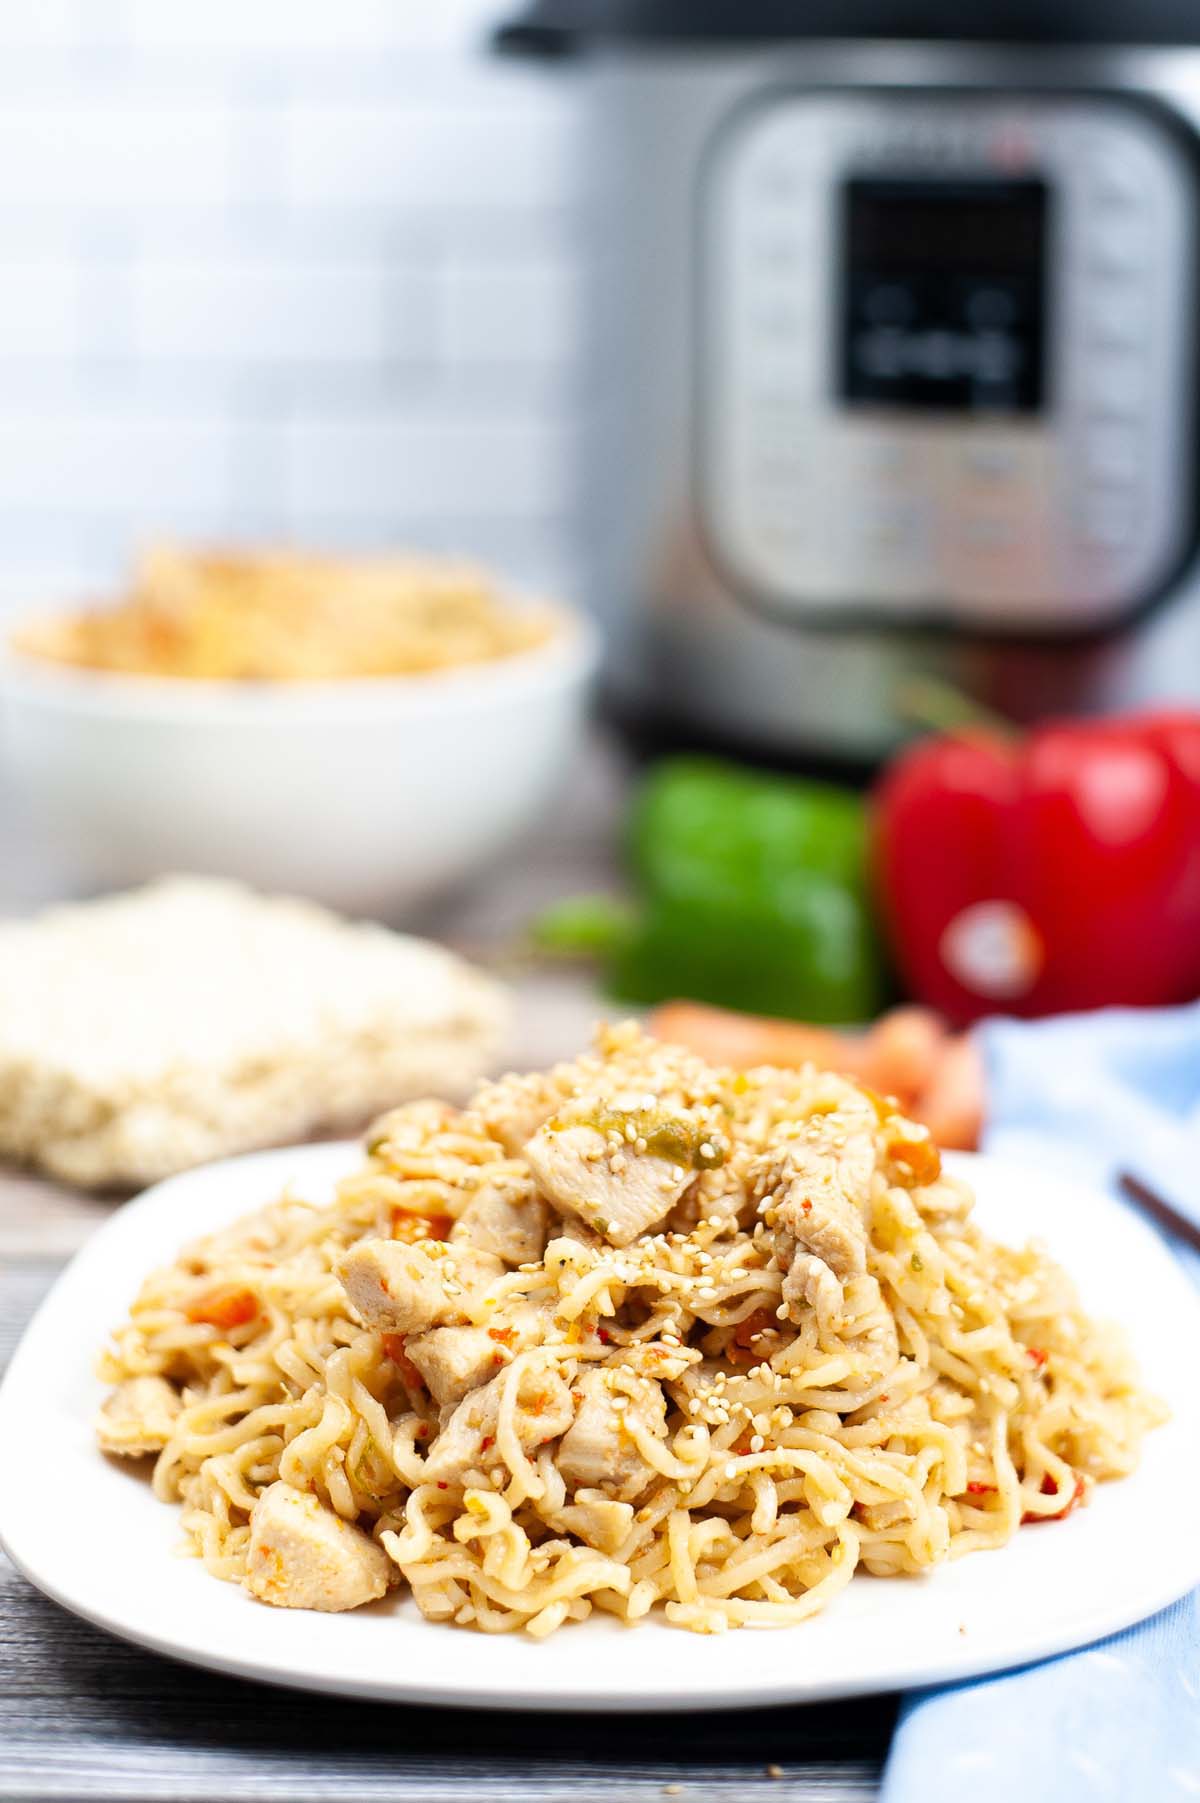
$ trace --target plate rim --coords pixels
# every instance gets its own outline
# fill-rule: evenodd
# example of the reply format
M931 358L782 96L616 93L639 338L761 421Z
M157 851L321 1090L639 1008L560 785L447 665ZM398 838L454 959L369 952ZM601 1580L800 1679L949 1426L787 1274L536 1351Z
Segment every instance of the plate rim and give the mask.
M516 1709L531 1713L689 1712L787 1706L944 1685L1015 1670L1091 1645L1156 1614L1200 1583L1200 1535L1188 1570L1183 1556L1138 1600L1096 1606L1039 1632L1026 1632L1009 1652L990 1641L976 1653L961 1642L940 1659L926 1655L889 1683L870 1670L860 1676L843 1674L827 1682L804 1672L801 1684L784 1669L779 1681L727 1688L715 1684L696 1695L675 1685L633 1691L603 1677L586 1689L554 1688L531 1695L525 1682L505 1684L502 1668L486 1687L473 1678L464 1687L418 1677L371 1682L356 1674L268 1663L263 1657L191 1645L78 1596L21 1543L20 1478L0 1486L0 1544L22 1577L61 1608L116 1638L186 1665L281 1688L407 1705L483 1709ZM11 1419L20 1417L24 1369L68 1296L113 1243L134 1237L140 1220L175 1206L173 1193L202 1175L206 1181L224 1174L247 1175L294 1159L299 1177L310 1167L326 1181L360 1153L357 1141L341 1140L255 1152L203 1165L160 1182L122 1206L80 1247L56 1278L24 1330L0 1386L0 1444ZM1129 1206L1096 1186L998 1154L947 1154L947 1164L969 1178L979 1170L1032 1175L1038 1183L1102 1201L1128 1219L1154 1250L1200 1330L1200 1297L1158 1233ZM1175 1410L1168 1426L1185 1452L1186 1428L1200 1426L1200 1406ZM610 1632L678 1634L660 1621L624 1628L614 1620ZM148 1267L143 1263L130 1273L130 1290L135 1293ZM803 1634L811 1624L802 1623L766 1634ZM230 1220L254 1206L243 1201L230 1209ZM727 1650L731 1643L726 1635L711 1638ZM78 1363L90 1371L90 1359L82 1352ZM195 1229L200 1233L215 1230L213 1221ZM456 1630L415 1622L445 1634Z

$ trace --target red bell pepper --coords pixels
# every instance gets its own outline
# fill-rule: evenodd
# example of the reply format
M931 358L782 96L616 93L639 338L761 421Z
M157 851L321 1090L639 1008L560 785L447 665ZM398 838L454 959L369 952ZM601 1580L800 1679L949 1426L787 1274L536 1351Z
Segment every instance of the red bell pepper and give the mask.
M1028 1016L1114 1004L1153 1005L1185 1002L1200 994L1200 715L1181 711L1047 724L1022 737L974 727L919 742L899 755L875 791L875 871L900 973L914 995L961 1024L994 1011Z

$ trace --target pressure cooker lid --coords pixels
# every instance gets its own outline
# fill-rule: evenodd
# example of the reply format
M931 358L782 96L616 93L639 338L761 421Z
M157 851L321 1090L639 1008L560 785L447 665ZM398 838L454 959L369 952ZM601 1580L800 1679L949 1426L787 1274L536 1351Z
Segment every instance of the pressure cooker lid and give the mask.
M565 54L604 42L707 42L765 39L838 39L871 38L896 40L1060 44L1186 45L1200 42L1200 7L1195 0L981 0L967 8L958 0L536 0L522 14L499 28L496 40L501 49L550 55Z

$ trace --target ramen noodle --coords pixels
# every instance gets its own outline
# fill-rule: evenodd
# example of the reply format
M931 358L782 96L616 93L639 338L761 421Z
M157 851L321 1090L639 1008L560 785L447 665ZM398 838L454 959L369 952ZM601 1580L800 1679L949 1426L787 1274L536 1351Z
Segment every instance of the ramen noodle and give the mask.
M198 1243L148 1280L102 1364L115 1389L99 1422L109 1450L155 1456L155 1492L180 1505L188 1543L212 1572L272 1604L348 1609L403 1584L430 1620L543 1636L598 1609L634 1622L660 1605L668 1622L694 1630L797 1623L824 1607L860 1570L890 1578L1008 1542L1023 1524L1062 1520L1103 1480L1128 1474L1161 1408L1141 1391L1118 1336L1081 1313L1068 1278L1035 1246L1010 1250L974 1226L968 1186L943 1170L927 1131L851 1080L816 1070L723 1070L627 1026L600 1030L594 1052L546 1073L488 1083L464 1112L431 1100L398 1107L371 1131L365 1162L326 1206L290 1196Z
M468 565L425 558L336 559L283 554L186 553L166 546L144 556L129 595L115 605L53 617L27 626L14 639L19 650L53 661L107 671L193 679L287 681L419 675L504 658L543 642L553 631L549 611L508 605L488 577Z

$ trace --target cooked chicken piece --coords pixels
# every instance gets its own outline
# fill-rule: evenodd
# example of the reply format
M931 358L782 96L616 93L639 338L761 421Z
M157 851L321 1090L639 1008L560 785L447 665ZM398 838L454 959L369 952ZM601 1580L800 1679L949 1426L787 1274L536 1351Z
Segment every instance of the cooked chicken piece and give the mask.
M635 1109L624 1109L591 1097L545 1123L523 1149L540 1188L558 1210L581 1218L614 1245L624 1247L666 1217L696 1177L690 1162L680 1163L683 1150L695 1136L695 1129L687 1116L671 1121L654 1120L655 1139L678 1139L680 1155L648 1146L651 1122Z
M366 1134L366 1149L369 1155L387 1160L406 1153L427 1154L429 1145L440 1133L456 1130L462 1118L462 1111L445 1102L423 1096L403 1103L376 1118Z
M631 1504L610 1499L600 1492L583 1489L576 1492L574 1502L558 1511L550 1524L558 1530L568 1532L607 1555L615 1554L626 1539L633 1524L634 1511Z
M675 1381L692 1365L701 1362L702 1354L696 1349L683 1346L678 1348L652 1341L632 1343L608 1360L609 1369L628 1368L639 1375L659 1381Z
M173 1432L175 1420L181 1409L181 1397L171 1384L158 1375L143 1375L123 1381L102 1406L96 1425L99 1442L104 1451L122 1456L136 1457L160 1453Z
M493 1254L512 1267L540 1259L545 1248L550 1224L549 1208L541 1197L532 1192L524 1196L508 1194L494 1186L484 1189L467 1204L450 1236L453 1244L464 1243Z
M352 1305L367 1326L391 1332L416 1335L444 1322L462 1320L468 1312L468 1298L505 1271L500 1259L467 1246L450 1247L439 1241L404 1242L369 1238L353 1245L339 1263L338 1276Z
M482 1326L442 1326L405 1340L405 1353L424 1379L435 1401L441 1405L455 1405L470 1391L494 1375L507 1362L499 1344Z
M488 1326L442 1326L406 1340L405 1351L425 1380L433 1397L441 1405L456 1405L470 1391L493 1376L508 1360L508 1355L532 1345L542 1336L546 1322L545 1311L523 1302L514 1308L507 1308Z
M840 1279L866 1270L867 1236L863 1213L876 1163L875 1141L861 1120L835 1113L814 1116L802 1138L788 1142L777 1171L775 1210L776 1225L792 1234L799 1245L822 1260Z
M473 1101L471 1111L482 1123L488 1135L502 1145L511 1157L519 1156L522 1148L544 1122L554 1114L569 1093L568 1088L555 1085L553 1072L523 1074L511 1073L481 1087Z
M750 1220L753 1215L753 1201L748 1195L739 1173L732 1162L720 1169L701 1171L664 1223L667 1230L688 1234L701 1219L737 1220L744 1212Z
M278 1480L262 1493L251 1514L245 1586L257 1599L279 1606L333 1612L354 1608L382 1596L388 1589L392 1567L387 1555L372 1539L329 1509L315 1496Z
M782 1288L783 1301L793 1322L802 1321L805 1306L815 1311L820 1329L825 1332L836 1332L842 1316L843 1292L841 1284L830 1267L819 1257L796 1250L787 1265ZM784 1259L792 1241L783 1237Z
M864 1215L877 1162L872 1116L840 1110L811 1116L800 1130L762 1157L752 1173L760 1211L775 1229L774 1259L785 1274L783 1293L792 1320L801 1321L805 1307L815 1308L823 1328L836 1326L841 1304L841 1286L846 1278L866 1271L867 1233Z
M577 1487L599 1488L623 1502L633 1501L645 1488L655 1474L642 1457L624 1425L625 1419L636 1419L653 1437L665 1437L665 1400L658 1385L632 1376L620 1389L610 1388L603 1370L587 1371L576 1384L577 1410L573 1423L563 1438L557 1457L558 1469L567 1482Z
M553 1238L565 1240L590 1250L595 1250L605 1245L603 1238L584 1222L578 1218L567 1216L557 1225ZM553 1240L548 1242L544 1256L549 1256Z
M488 1382L465 1395L432 1445L425 1465L424 1480L433 1483L458 1482L470 1469L482 1469L495 1436L501 1388L508 1373L500 1372ZM547 1365L532 1365L518 1376L519 1388L515 1411L515 1429L520 1446L527 1454L563 1433L572 1420L573 1409L570 1392L559 1373Z

